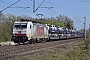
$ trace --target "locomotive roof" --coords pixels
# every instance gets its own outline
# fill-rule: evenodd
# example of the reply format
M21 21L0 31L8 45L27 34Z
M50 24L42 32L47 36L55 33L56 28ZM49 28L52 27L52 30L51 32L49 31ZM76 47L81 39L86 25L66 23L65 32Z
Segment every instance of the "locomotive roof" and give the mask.
M28 22L23 22L17 21L14 23L26 23Z
M40 25L44 26L46 25L41 23L37 23L33 22L35 23L32 22L30 21L26 22L28 21L16 21L15 24L21 23L33 23L34 25L38 24L36 25Z
M28 22L37 23L41 23L43 22L31 20L25 19L21 19L21 22Z

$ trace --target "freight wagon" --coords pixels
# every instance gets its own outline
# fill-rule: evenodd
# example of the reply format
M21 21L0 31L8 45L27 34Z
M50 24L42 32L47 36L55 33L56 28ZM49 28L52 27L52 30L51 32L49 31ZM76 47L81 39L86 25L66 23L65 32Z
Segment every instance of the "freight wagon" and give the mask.
M84 33L83 33L79 31L73 30L75 29L70 29L59 27L60 26L50 25L46 24L47 28L48 26L49 34L49 38L54 40L59 39L64 39L75 38L79 38L83 37Z

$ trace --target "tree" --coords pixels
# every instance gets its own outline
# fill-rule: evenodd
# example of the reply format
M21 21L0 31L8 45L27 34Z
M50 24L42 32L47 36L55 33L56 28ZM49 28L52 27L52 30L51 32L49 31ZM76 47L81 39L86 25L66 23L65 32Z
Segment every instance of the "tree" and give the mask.
M60 15L55 17L57 18L56 19L61 22L65 24L64 25L67 27L65 28L72 29L73 29L74 25L73 24L73 20L68 17L69 16Z

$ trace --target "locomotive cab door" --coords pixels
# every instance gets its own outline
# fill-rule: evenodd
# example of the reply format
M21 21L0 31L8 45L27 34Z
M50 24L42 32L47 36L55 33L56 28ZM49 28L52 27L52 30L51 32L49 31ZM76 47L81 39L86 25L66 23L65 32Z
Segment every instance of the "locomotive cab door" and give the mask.
M32 23L28 23L28 29L27 27L28 33L27 31L28 39L29 40L31 40L32 35L33 33L32 34L33 28L33 24Z

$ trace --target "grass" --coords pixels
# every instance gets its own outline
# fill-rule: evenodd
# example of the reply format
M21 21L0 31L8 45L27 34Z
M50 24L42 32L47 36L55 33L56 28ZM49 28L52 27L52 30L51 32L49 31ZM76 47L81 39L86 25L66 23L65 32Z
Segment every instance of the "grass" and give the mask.
M76 43L68 46L64 46L64 48L62 47L57 47L53 49L48 49L44 51L42 51L38 53L34 53L30 55L22 57L16 58L14 59L17 60L90 60L90 56L89 58L90 54L90 45L89 43L87 47L89 48L87 50L86 47L84 43L85 42L80 42L82 43ZM80 46L75 46L78 44Z

